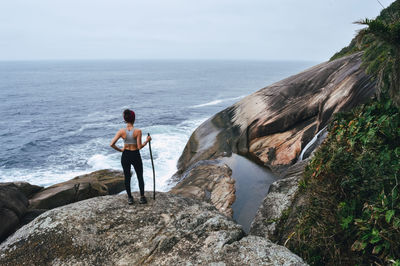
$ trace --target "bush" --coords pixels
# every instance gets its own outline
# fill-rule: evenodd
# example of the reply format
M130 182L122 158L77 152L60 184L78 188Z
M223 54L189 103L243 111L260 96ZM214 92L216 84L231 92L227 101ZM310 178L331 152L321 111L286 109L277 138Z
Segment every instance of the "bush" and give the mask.
M329 135L306 168L301 193L305 193L307 201L307 207L299 212L297 225L294 236L288 241L289 247L311 264L353 264L377 263L381 265L391 263L400 265L400 119L399 108L392 104L390 99L384 97L380 100L357 108L350 113L338 115L331 124L329 130Z

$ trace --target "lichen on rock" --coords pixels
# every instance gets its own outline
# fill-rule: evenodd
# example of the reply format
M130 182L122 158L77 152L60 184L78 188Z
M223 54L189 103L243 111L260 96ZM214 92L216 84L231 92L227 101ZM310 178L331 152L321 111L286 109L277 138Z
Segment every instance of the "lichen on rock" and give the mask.
M74 265L78 264L91 265L200 265L216 263L223 265L242 265L246 264L267 265L304 265L303 261L285 248L277 245L264 238L252 236L246 237L241 227L229 218L221 214L210 204L166 193L158 193L155 201L148 197L149 203L144 205L128 205L125 195L106 196L93 198L50 210L38 217L31 223L24 226L0 245L0 264L5 265L43 264L62 265Z

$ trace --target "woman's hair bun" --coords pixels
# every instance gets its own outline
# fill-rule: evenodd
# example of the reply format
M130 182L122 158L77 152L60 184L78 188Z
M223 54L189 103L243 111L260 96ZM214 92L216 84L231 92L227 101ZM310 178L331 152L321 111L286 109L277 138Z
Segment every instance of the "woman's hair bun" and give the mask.
M135 121L135 115L134 111L130 110L131 109L126 109L125 111L124 109L123 115L123 119L124 117L125 122L130 123L134 123Z

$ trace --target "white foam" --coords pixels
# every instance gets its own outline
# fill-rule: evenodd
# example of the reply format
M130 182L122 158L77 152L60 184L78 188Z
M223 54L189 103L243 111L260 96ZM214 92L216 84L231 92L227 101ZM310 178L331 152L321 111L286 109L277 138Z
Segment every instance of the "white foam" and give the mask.
M175 126L167 126L163 125L159 126L154 126L143 129L143 133L149 131L152 137L152 141L151 143L156 175L156 189L159 191L167 191L174 185L169 182L170 177L177 171L176 165L178 160L190 135L196 127L206 120L207 118L200 119L185 121ZM152 180L153 176L151 162L149 152L149 147L146 147L141 150L144 168L144 180L145 178L146 189L151 189L153 182ZM146 184L151 184L151 187L150 187ZM132 187L134 191L137 188Z
M76 176L89 173L101 169L107 169L122 170L120 162L121 153L115 152L109 147L110 138L105 137L90 139L84 143L69 145L65 146L58 151L58 153L48 158L48 168L44 169L8 169L0 168L0 182L25 181L35 185L47 186L66 181ZM184 121L177 125L158 125L142 128L144 141L147 131L151 133L152 139L151 143L156 175L156 187L157 191L167 191L174 185L169 182L170 177L176 172L176 165L187 141L194 129L208 118L200 118L200 119ZM145 185L147 190L152 190L153 186L153 174L148 145L141 152L143 163ZM134 176L131 183L132 191L138 191L137 179ZM116 144L122 147L122 141ZM75 170L77 165L81 170Z
M32 169L34 170L28 169L0 169L1 182L5 182L24 181L29 183L46 187L54 184L63 182L71 179L77 176L82 175L89 172L85 170L79 171L70 171L66 172L64 171L60 171L56 169Z
M87 163L93 170L108 169L112 168L111 164L109 162L109 158L106 156L102 154L95 154L88 159Z
M191 108L200 108L202 107L216 105L221 103L224 102L238 100L245 97L245 95L242 95L242 96L230 98L219 99L209 102L197 105L192 106Z

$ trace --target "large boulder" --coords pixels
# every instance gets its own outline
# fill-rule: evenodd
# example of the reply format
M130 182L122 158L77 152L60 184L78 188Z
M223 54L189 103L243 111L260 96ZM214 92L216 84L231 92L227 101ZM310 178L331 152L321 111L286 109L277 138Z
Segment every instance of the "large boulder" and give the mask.
M233 212L231 206L235 200L235 181L232 177L232 171L227 165L218 160L210 160L208 161L200 161L197 163L188 171L187 175L182 175L182 180L169 191L171 193L201 200L206 201L212 204L222 213L232 218Z
M357 53L336 60L320 64L298 74L285 79L262 89L250 95L206 121L196 129L190 138L178 162L178 170L175 178L179 179L180 175L198 161L212 159L222 156L228 156L233 152L243 155L267 167L280 174L289 166L295 163L306 144L321 130L326 126L332 115L340 111L348 110L370 98L375 91L375 84L365 72L362 66L362 53Z
M116 194L124 190L124 177L122 171L106 170L100 170L91 173L76 177L65 182L56 184L46 188L37 193L32 196L29 201L31 209L51 209L78 201L98 196L113 194Z
M246 237L240 227L229 218L221 214L211 204L167 193L158 193L155 202L149 197L148 205L127 205L126 195L107 196L90 199L51 210L38 217L31 223L24 226L0 245L0 265L8 265L145 265L203 265L207 264L226 265L304 265L303 261L284 247L277 245L262 237L252 236Z
M0 242L2 241L9 235L19 226L22 219L27 211L28 204L28 200L24 194L20 191L17 186L11 183L0 183Z

